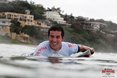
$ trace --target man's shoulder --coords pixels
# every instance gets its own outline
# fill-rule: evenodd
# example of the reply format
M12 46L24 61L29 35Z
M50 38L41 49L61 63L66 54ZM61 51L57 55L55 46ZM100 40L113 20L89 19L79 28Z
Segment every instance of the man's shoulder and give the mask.
M72 43L63 41L62 44L64 46L68 46L69 44L73 44Z
M77 47L78 45L79 44L68 42L62 42L62 45L65 46L69 47L70 48Z
M47 47L49 45L49 41L44 41L40 43L39 44L37 47Z
M42 52L40 51L44 51L48 49L48 47L49 41L45 41L41 42L38 46L37 45L38 51Z
M69 45L67 44L72 44L74 43L68 42L63 41L62 44Z

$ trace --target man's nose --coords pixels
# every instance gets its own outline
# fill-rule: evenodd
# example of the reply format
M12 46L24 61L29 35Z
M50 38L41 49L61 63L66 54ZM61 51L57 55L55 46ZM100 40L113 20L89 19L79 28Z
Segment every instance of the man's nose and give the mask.
M55 37L54 36L53 41L56 41L58 39Z

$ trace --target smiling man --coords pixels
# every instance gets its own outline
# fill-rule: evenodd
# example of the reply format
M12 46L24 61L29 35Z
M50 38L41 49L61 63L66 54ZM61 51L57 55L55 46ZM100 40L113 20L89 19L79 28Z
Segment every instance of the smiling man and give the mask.
M60 26L52 26L48 31L48 41L45 41L39 44L36 49L34 53L33 54L34 56L38 56L53 57L66 57L71 56L71 55L79 52L83 52L87 50L91 50L91 54L95 53L94 52L94 49L90 47L84 45L71 43L69 42L65 42L63 41L64 37L64 31L62 27Z

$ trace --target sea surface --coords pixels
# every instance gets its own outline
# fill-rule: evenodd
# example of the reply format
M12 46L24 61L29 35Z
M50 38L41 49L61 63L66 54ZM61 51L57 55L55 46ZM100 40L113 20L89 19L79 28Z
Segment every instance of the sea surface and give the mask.
M38 57L25 57L26 54L31 54L29 53L33 52L36 47L36 46L23 45L7 44L0 44L0 78L117 78L117 53L109 52L97 52L89 58L82 58L84 57L78 58L72 58L68 57L64 58L56 58L52 57L48 58Z

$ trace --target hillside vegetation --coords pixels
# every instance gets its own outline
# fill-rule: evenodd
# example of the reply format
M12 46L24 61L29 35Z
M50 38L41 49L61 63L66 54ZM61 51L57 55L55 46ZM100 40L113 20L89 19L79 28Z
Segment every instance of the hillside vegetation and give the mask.
M65 41L73 42L74 43L83 44L93 47L98 51L107 51L105 52L115 51L116 53L117 49L116 47L117 45L117 33L112 31L116 31L117 29L117 24L114 23L110 21L106 21L102 19L91 19L93 18L86 20L88 19L84 19L86 18L82 16L75 17L71 15L64 15L60 13L63 18L64 18L66 22L72 25L69 27L65 27L64 25L65 35ZM0 12L11 12L22 13L24 14L26 10L30 10L30 14L34 15L35 19L38 20L43 20L43 21L47 19L44 17L44 13L46 10L43 6L39 5L35 5L34 2L32 2L28 3L27 1L17 0L9 3L0 4ZM95 32L84 30L82 28L78 27L77 22L86 22L84 21L93 22L98 22L105 23L107 26L99 31ZM38 38L36 39L37 41L35 42L39 43L39 42L47 39L47 37L46 37L42 35L40 35L44 32L39 32L32 30L32 28L36 30L37 29L32 27L34 26L30 27L26 28L28 27L23 28L23 30L20 30L21 31L26 33L33 37ZM0 39L1 42L14 42L8 38L1 36ZM17 29L19 30L20 29L18 27L14 26L13 25L13 29L10 29L14 32L15 30L19 35L19 31L18 32ZM111 37L111 35L114 35L114 37ZM34 33L38 33L38 37L37 34ZM30 32L34 31L33 32L33 33ZM101 32L103 31L104 33ZM32 41L34 41L33 39Z

